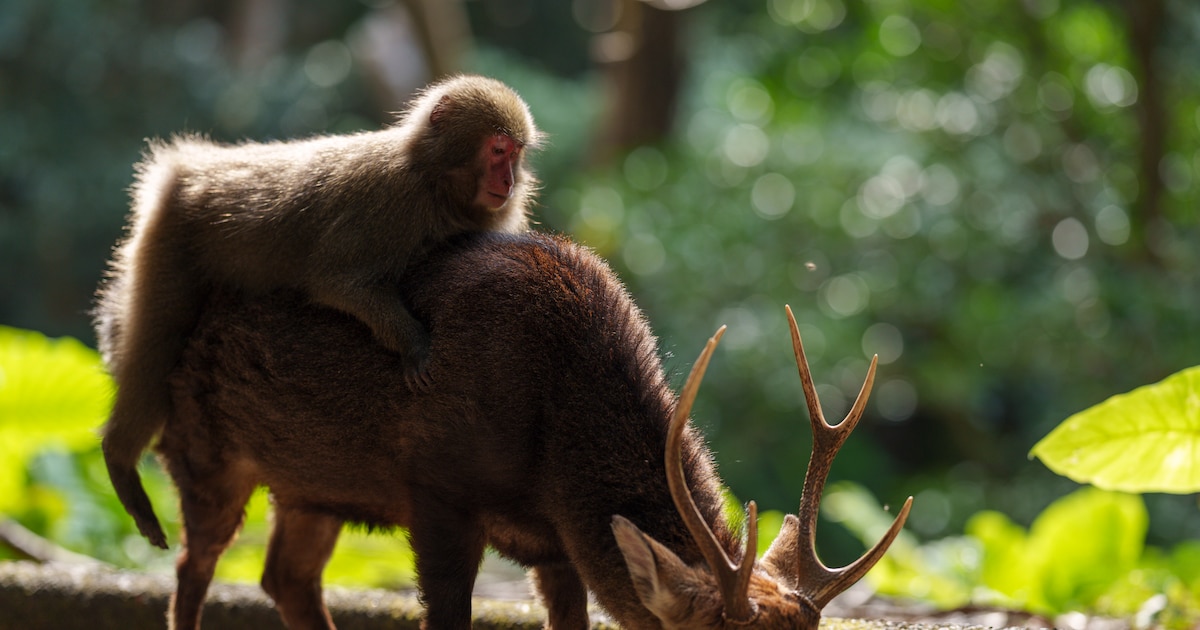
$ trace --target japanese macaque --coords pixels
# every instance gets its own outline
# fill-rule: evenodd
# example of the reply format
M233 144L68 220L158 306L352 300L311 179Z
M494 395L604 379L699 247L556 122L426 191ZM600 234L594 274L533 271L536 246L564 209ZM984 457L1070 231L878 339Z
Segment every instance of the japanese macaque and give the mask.
M150 507L137 476L136 462L172 412L166 376L174 369L206 297L214 288L256 294L282 288L299 289L310 301L345 312L368 326L376 342L402 358L406 383L415 390L427 390L433 385L428 363L429 333L408 309L395 284L412 262L455 234L474 231L525 232L537 183L525 162L525 154L542 139L523 100L504 83L483 77L459 76L431 86L415 99L396 125L378 131L280 142L221 145L191 134L153 143L138 166L127 238L119 245L99 294L96 312L99 346L119 389L103 437L103 452L119 498L125 506ZM153 531L141 531L153 544L166 548L165 538L155 522Z

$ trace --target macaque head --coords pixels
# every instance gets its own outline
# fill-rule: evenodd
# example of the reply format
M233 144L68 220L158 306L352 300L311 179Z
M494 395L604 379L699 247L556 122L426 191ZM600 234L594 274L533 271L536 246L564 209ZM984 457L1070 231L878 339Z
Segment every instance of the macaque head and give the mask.
M480 76L456 76L428 88L411 107L404 124L418 124L412 147L414 164L429 174L456 205L472 207L489 213L503 210L523 213L535 192L537 182L524 162L526 151L537 148L542 138L524 101L510 88L502 82Z
M475 201L479 206L492 210L497 210L505 205L512 194L515 181L515 174L523 167L521 162L524 146L505 133L498 133L484 139L477 160L482 172L477 185Z

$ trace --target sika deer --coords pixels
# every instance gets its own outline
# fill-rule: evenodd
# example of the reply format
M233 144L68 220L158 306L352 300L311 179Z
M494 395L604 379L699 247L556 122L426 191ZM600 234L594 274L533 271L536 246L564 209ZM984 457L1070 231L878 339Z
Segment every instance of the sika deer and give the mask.
M881 542L851 566L830 571L814 555L813 536L819 499L833 457L862 414L875 366L845 422L832 428L822 418L794 321L791 334L816 436L798 518L790 516L764 559L754 560L756 507L750 503L746 543L722 516L720 486L708 449L687 420L700 380L722 330L706 346L678 399L669 391L649 326L616 277L594 254L565 240L539 235L513 236L481 235L460 239L431 257L402 290L432 333L431 366L437 384L427 393L414 393L404 384L404 363L372 341L370 330L352 318L284 294L252 299L222 293L211 298L172 382L175 409L157 449L179 488L185 533L171 615L173 628L198 628L203 599L217 559L234 537L252 489L269 486L276 510L262 583L289 628L332 628L321 598L320 576L344 521L407 528L417 559L418 583L426 610L423 629L469 628L471 587L486 544L528 568L555 630L587 627L586 590L625 628L816 628L823 605L862 576L883 554L908 516L908 501Z

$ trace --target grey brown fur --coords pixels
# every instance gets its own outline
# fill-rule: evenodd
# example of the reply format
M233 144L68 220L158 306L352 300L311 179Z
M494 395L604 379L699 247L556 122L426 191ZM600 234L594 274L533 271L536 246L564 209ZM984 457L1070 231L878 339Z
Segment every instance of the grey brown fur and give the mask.
M99 346L119 388L113 412L104 430L103 450L117 494L151 542L164 548L167 544L137 477L136 462L172 411L165 378L176 364L204 297L214 288L260 293L283 287L298 289L311 301L348 313L368 325L377 343L398 354L409 383L428 386L428 334L394 287L412 260L457 233L476 230L518 232L526 230L537 183L523 164L515 171L511 198L496 211L475 203L480 174L477 156L488 134L505 133L522 146L535 147L540 136L522 99L503 83L480 77L457 77L431 87L415 101L396 125L379 131L286 142L219 145L194 135L153 143L138 167L128 237L116 250L109 275L99 293L96 311Z

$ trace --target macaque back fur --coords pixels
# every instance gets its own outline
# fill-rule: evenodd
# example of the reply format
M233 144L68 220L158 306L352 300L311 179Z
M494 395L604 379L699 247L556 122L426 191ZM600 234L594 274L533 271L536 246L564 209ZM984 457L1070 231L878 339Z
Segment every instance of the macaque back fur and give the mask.
M511 195L500 209L487 209L475 203L481 176L476 162L484 139L497 132L512 138L518 148L537 146L540 136L522 99L501 82L479 77L456 77L428 88L394 126L372 132L281 142L220 145L194 135L153 142L137 170L128 238L116 249L110 272L99 293L96 312L99 346L118 387L114 409L104 432L104 453L117 494L152 543L165 547L165 539L137 478L136 461L172 412L165 377L175 367L204 297L213 289L261 293L280 288L298 289L307 299L351 314L371 327L374 339L405 360L408 381L427 377L428 334L395 290L395 283L413 261L453 235L468 231L520 232L526 230L537 183L521 161L513 171Z
M625 628L661 628L638 599L610 527L614 513L622 515L691 564L704 562L671 500L663 471L667 424L674 404L648 323L608 267L588 250L557 238L531 233L520 236L478 234L459 237L407 276L403 291L417 316L430 324L436 385L427 393L413 392L404 384L401 361L375 344L367 328L337 311L306 305L302 296L288 291L251 299L221 291L208 303L172 382L176 409L157 448L179 488L186 535L174 613L179 628L196 619L212 565L239 527L244 503L256 485L269 486L277 515L263 583L289 625L309 627L313 589L327 556L313 548L329 545L342 521L409 528L429 628L464 628L469 624L470 592L485 543L533 570L533 578L550 611L550 627L586 627L585 585ZM732 557L741 557L740 541L724 520L718 479L702 439L689 427L683 445L684 472L702 513ZM712 613L720 623L720 599Z

